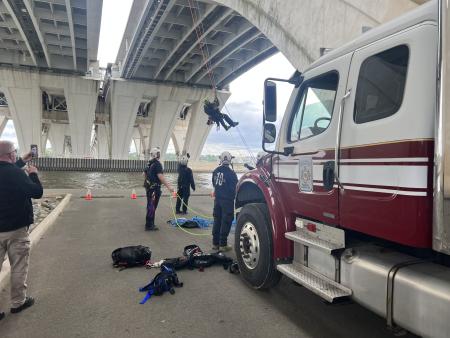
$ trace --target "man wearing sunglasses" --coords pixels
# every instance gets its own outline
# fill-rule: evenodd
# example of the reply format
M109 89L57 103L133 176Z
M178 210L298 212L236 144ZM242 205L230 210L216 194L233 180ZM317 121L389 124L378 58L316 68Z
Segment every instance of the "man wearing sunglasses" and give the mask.
M29 226L34 222L33 208L31 199L38 199L42 197L43 193L43 189L37 174L38 172L36 167L29 164L25 170L20 169L31 159L31 153L24 156L23 159L17 159L17 151L12 142L0 140L0 272L6 254L8 254L11 267L11 313L18 313L34 304L34 298L27 296L27 278L30 248L30 242L28 230ZM0 320L5 317L5 313L0 311Z

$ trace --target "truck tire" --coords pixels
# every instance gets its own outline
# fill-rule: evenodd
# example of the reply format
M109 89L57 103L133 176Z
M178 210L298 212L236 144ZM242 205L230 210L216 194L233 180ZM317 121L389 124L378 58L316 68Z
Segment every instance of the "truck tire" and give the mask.
M240 271L242 276L246 282L256 289L267 289L274 286L279 282L281 275L276 269L275 263L273 257L273 243L271 223L266 204L260 203L251 203L244 206L238 216L235 234L235 250Z

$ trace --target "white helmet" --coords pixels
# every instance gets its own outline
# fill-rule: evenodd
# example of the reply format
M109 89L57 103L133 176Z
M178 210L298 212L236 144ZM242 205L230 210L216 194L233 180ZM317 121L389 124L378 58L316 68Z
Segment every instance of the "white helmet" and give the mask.
M230 165L233 158L234 158L228 151L223 151L219 157L220 163L222 165Z
M182 165L187 165L188 163L188 156L186 155L182 155L179 159L179 163Z
M155 158L159 159L161 154L161 151L159 147L154 147L156 148L151 149L150 154L151 159L155 159Z
M257 160L257 162L261 160L261 158L265 156L267 154L263 151L261 151L257 153L256 162Z

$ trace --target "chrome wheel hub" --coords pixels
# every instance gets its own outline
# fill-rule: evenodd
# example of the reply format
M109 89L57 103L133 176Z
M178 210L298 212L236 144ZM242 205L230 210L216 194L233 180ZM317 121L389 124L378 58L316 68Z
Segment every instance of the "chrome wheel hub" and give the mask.
M241 230L240 237L240 250L241 256L245 264L248 269L255 269L258 264L260 255L260 244L258 234L254 225L250 222L246 222L243 226Z

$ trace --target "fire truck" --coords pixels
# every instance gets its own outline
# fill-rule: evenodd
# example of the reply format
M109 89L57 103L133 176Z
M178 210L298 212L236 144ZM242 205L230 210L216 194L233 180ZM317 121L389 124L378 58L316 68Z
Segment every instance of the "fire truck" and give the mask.
M268 78L264 85L263 148L268 154L261 159L255 169L244 174L237 185L236 207L241 209L238 216L234 245L241 274L248 284L256 289L271 288L285 275L331 303L350 299L384 317L391 328L401 328L425 337L450 337L450 22L450 9L447 1L432 0L405 15L362 34L359 38L324 55L301 73L297 72L288 80ZM281 81L292 85L292 93L281 123L277 119L277 84Z

